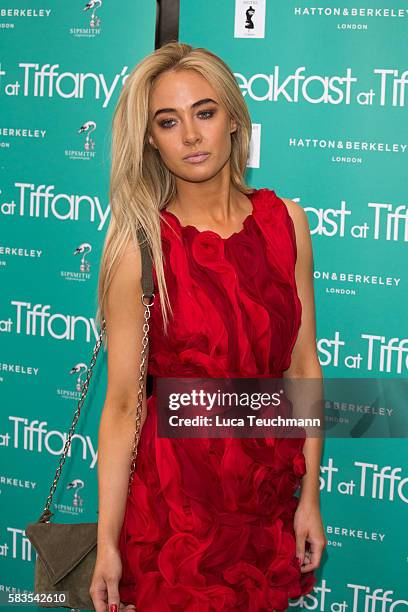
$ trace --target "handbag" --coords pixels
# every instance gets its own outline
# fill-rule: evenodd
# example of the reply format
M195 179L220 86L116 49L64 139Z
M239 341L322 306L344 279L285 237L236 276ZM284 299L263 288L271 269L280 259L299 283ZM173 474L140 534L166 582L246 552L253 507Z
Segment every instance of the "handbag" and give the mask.
M49 519L54 514L49 510L52 500L81 410L106 328L106 322L103 318L100 334L95 346L74 417L44 509L37 521L28 524L25 530L26 535L37 553L34 576L34 594L32 603L38 607L75 608L86 610L95 610L89 591L96 561L97 545L97 522L71 524L51 523ZM150 310L154 302L154 289L152 271L152 260L144 230L140 227L137 231L142 263L142 302L145 307L141 356L138 399L136 411L136 428L133 445L128 492L129 496L136 466L137 451L140 434L144 379L147 352Z

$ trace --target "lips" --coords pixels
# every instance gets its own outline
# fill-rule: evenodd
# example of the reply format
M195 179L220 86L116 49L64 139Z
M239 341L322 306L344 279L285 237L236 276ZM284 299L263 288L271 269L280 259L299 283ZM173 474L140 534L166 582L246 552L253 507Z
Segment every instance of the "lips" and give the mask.
M192 163L198 163L208 158L209 154L208 152L198 152L184 158L185 161Z
M197 151L184 157L183 159L187 159L191 157L196 156L206 155L209 153L205 151Z

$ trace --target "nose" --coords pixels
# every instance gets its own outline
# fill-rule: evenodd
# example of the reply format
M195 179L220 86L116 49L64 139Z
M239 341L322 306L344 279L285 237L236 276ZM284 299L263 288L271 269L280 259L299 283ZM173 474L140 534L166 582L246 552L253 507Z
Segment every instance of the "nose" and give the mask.
M184 124L183 136L183 140L184 144L188 145L195 144L201 140L201 135L199 131L193 121L189 121L187 120Z

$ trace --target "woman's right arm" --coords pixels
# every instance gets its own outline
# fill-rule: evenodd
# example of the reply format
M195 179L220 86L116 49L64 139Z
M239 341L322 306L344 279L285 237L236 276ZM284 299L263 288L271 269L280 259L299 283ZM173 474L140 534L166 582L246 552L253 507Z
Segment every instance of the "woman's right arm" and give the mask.
M106 395L100 421L98 436L98 516L97 559L90 592L97 612L106 612L108 604L119 604L118 582L121 576L122 568L119 552L119 538L125 511L136 422L136 409L138 401L139 382L144 318L144 307L141 301L142 292L141 283L141 258L139 246L129 244L117 266L107 293L105 311L107 346L108 377ZM144 386L142 410L142 427L146 417L146 399Z

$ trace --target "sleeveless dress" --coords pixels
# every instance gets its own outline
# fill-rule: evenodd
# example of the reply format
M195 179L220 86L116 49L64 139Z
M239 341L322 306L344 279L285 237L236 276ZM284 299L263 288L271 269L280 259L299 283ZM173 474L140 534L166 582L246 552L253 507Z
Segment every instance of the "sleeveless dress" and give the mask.
M225 238L210 230L199 231L195 226L183 226L175 215L166 209L162 210L161 226L165 276L174 314L169 321L169 336L164 336L156 274L154 268L155 302L151 310L148 373L154 377L153 391L147 401L147 417L140 436L136 469L126 507L119 545L122 562L122 575L119 585L120 601L135 604L137 612L257 612L286 610L289 598L297 598L312 591L317 579L313 572L301 573L296 554L293 520L298 501L295 493L306 470L303 449L304 438L157 438L157 377L279 377L289 367L301 320L301 303L297 293L294 270L297 255L294 226L285 204L272 189L261 188L248 195L254 209L244 220L242 229Z

